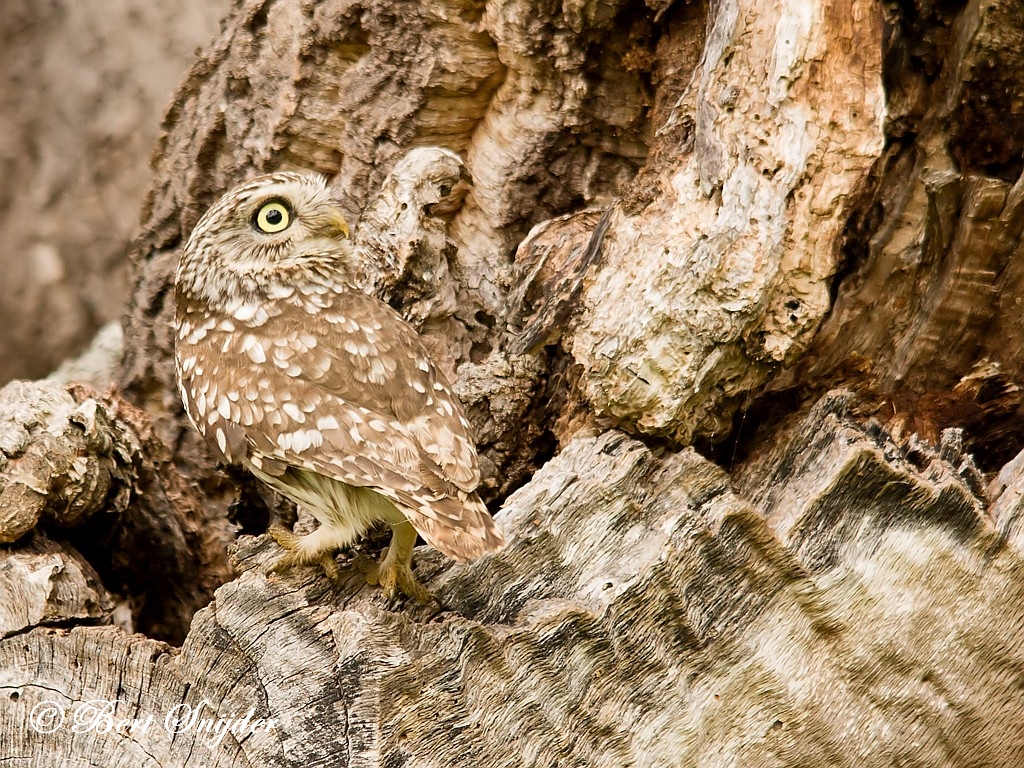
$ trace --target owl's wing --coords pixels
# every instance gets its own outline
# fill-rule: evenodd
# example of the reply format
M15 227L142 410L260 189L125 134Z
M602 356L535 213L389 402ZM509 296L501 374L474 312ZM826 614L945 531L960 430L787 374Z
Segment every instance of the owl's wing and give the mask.
M449 486L438 488L424 477L419 442L404 423L344 401L319 386L305 382L294 382L289 390L289 400L281 404L263 404L263 427L243 429L249 448L248 460L259 470L272 476L281 476L291 468L304 469L351 485L371 488L400 506L413 525L431 545L454 559L466 560L501 547L503 539L476 493Z
M400 424L417 449L419 467L426 483L439 492L455 488L471 492L481 481L472 430L444 375L434 365L418 334L391 307L359 291L342 289L322 299L324 306L305 316L281 315L275 337L289 342L285 349L293 354L287 361L294 364L283 368L290 377L314 384L343 401L347 409L353 405L368 409L385 422ZM316 334L311 333L310 323L316 324Z
M292 445L319 447L329 432L352 472L351 484L375 485L379 480L360 469L366 446L376 446L382 457L382 473L392 467L402 476L418 479L437 494L455 495L455 491L472 492L481 481L471 429L447 381L432 363L420 337L393 309L364 293L342 288L305 297L305 303L248 304L237 309L231 318L220 322L184 308L179 335L190 351L176 362L182 397L191 420L203 434L211 438L229 461L237 461L245 453L239 429L252 441L271 436L287 449Z

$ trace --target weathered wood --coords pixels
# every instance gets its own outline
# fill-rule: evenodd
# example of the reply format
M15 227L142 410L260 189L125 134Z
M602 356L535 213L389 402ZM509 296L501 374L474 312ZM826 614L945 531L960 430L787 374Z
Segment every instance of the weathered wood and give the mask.
M109 623L113 618L114 606L99 577L83 556L66 543L58 546L37 531L26 544L13 553L0 555L0 636L6 637L34 627Z
M30 571L44 580L32 586L40 590L62 572L81 582L79 549L87 555L89 566L102 574L104 587L88 586L98 594L85 600L104 603L110 590L134 602L134 625L153 636L181 641L195 610L208 602L215 587L233 574L223 552L231 531L226 525L199 513L199 499L166 460L166 450L153 436L149 418L116 396L103 396L78 384L66 390L51 382L12 382L0 391L0 543L18 542L39 525L69 543L66 551L49 546L37 551L35 544L0 554L7 567L5 592L19 594L18 579ZM11 609L20 614L40 601L25 594L26 605ZM52 568L45 579L42 570ZM87 618L100 618L91 611Z
M595 413L642 432L691 442L695 436L719 436L730 429L732 407L806 347L830 306L829 287L837 266L836 251L854 199L860 194L883 147L882 25L876 2L844 1L813 3L730 2L715 7L701 60L663 128L679 121L693 125L693 150L664 161L657 180L658 196L640 212L614 215L603 245L604 257L583 294L581 319L563 345L582 371L577 393Z
M879 418L895 420L935 441L947 425L965 428L965 444L987 471L995 471L1017 453L1024 437L1024 379L1020 309L1024 296L1021 250L1024 227L1024 178L1020 162L1022 135L1006 136L1006 126L1020 123L1019 87L1007 85L1005 78L1020 78L1024 68L1024 25L1015 0L973 0L953 9L922 5L920 15L894 19L888 57L890 145L877 168L871 190L851 220L851 229L843 249L843 278L836 290L836 303L808 351L793 370L775 382L775 388L820 387L821 381L839 381L855 387L878 406Z
M451 565L432 552L420 551L419 570L447 606L441 614L384 610L358 574L337 593L314 568L268 578L261 571L277 554L266 538L242 540L237 554L242 574L199 613L181 651L106 629L36 630L0 643L0 721L18 730L24 765L54 764L80 751L70 727L82 701L120 699L114 718L155 718L146 732L93 736L88 765L421 765L760 766L1017 765L1024 749L1024 734L1009 725L1024 717L1024 699L1006 672L1024 663L1024 647L1017 640L1024 608L1024 564L1018 529L998 531L956 466L930 451L919 470L884 433L866 431L844 413L846 398L830 395L744 482L773 489L753 507L730 490L728 475L690 450L660 455L618 432L574 440L511 499L499 519L511 542L507 551L466 566ZM272 731L210 745L211 735L187 728L172 740L163 724L169 710L204 703L205 716L275 718ZM23 730L32 710L46 700L61 703L66 725L46 736ZM1006 482L1015 489L1024 479L1017 473Z

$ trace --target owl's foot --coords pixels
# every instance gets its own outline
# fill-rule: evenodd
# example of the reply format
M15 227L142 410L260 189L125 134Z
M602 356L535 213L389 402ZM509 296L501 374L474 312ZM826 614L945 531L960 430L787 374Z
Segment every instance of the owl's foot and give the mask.
M341 575L334 554L334 548L326 549L320 546L315 533L300 536L285 528L277 525L272 525L267 532L285 551L285 555L269 568L270 572L281 573L295 566L310 565L319 565L329 579L336 584L341 583Z
M380 563L367 574L367 581L371 584L379 584L386 602L391 606L397 605L401 594L407 596L420 603L426 603L436 600L435 596L416 580L411 569L412 556L417 534L411 523L404 521L393 526L393 532L391 543L382 556Z

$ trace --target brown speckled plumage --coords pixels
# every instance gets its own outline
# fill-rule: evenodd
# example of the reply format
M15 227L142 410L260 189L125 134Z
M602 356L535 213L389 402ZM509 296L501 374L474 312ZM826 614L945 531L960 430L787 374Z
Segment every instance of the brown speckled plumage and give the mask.
M398 527L406 519L434 548L459 561L500 549L504 541L474 489L481 478L469 425L444 376L436 369L416 332L390 307L353 286L357 257L322 178L281 172L240 185L221 198L199 221L183 252L176 277L176 367L181 395L190 420L229 462L243 464L258 477L308 509L321 522L321 530L297 542L289 563L313 562L358 536L379 519ZM283 229L274 233L261 230L256 217L276 205L283 206L269 215L288 219ZM411 591L399 578L398 587L383 582L390 590Z

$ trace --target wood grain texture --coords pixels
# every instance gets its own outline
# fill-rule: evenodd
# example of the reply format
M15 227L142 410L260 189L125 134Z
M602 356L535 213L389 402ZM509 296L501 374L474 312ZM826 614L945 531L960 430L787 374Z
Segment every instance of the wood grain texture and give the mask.
M926 468L915 467L885 434L866 431L845 415L847 396L827 397L774 453L752 467L744 482L774 490L749 504L729 488L729 476L691 450L659 454L618 432L574 440L509 501L499 520L511 540L507 551L466 566L447 565L434 552L420 551L419 570L447 607L440 614L384 610L358 575L336 593L313 568L269 579L261 571L275 556L267 538L243 539L236 554L242 574L198 614L180 651L109 629L35 630L0 643L0 722L20 730L38 702L58 699L71 714L83 700L123 698L116 716L157 720L148 732L100 738L82 765L131 765L527 765L650 766L670 764L787 766L1016 765L1024 748L1020 732L1007 726L1024 715L1018 686L1007 672L1024 662L1018 636L1024 604L1020 531L995 524L956 466L931 453ZM210 716L275 718L274 732L209 744L210 734L183 732L172 740L160 723L172 707L207 702ZM19 731L23 766L81 752L74 735L63 728L45 738Z
M149 419L143 413L114 395L104 396L79 384L65 389L53 382L13 382L0 390L0 542L23 544L15 549L0 551L7 591L17 597L12 612L37 614L38 623L81 618L110 620L109 611L90 608L78 616L74 609L56 608L57 620L38 611L68 579L79 596L55 599L64 602L101 605L114 599L134 601L128 623L158 637L180 641L185 635L192 614L232 572L224 552L230 529L225 520L206 514L185 481L166 462L166 449L155 439ZM48 531L67 545L42 545L36 528ZM28 586L37 597L19 593ZM92 569L103 575L99 584Z
M1024 24L1015 1L981 0L953 9L927 8L919 15L892 18L886 56L889 145L873 173L869 191L855 209L841 254L844 262L833 308L802 360L770 385L778 392L835 381L857 388L878 405L878 417L937 442L942 429L954 424L965 429L965 443L987 471L998 471L1022 446L1021 303L1024 299L1020 254L1024 215L1019 136L1011 140L1001 134L1022 108L1000 83L1024 71ZM991 87L994 95L981 97Z
M829 287L837 266L836 252L850 211L849 201L860 193L883 149L885 106L882 76L882 21L879 7L873 2L758 3L737 0L716 6L701 60L688 87L661 130L681 121L692 125L693 148L661 167L657 198L641 212L614 216L604 243L604 261L584 292L581 321L564 346L585 372L579 381L580 394L596 412L643 433L666 436L688 443L697 435L720 435L728 430L732 403L759 386L806 347L830 306Z

